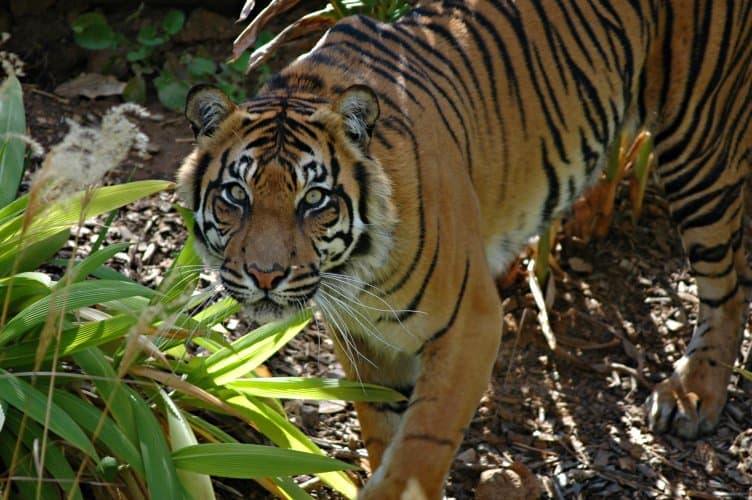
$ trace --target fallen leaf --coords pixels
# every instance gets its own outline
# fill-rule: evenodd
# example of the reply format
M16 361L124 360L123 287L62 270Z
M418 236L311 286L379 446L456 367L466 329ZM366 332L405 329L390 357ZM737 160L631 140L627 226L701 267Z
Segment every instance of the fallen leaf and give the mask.
M81 73L78 77L61 84L55 88L55 93L61 96L70 98L78 96L83 96L92 99L99 97L117 95L121 95L126 85L124 82L121 82L111 75L104 75L96 73Z

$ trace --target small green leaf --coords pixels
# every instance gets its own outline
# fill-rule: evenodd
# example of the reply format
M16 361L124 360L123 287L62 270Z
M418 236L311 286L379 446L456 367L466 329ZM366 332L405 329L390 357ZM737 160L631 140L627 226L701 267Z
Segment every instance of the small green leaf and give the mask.
M266 446L238 443L211 443L184 447L172 453L176 467L196 472L221 477L252 479L268 477L317 473L342 470L353 470L357 467L328 457L309 453Z
M168 72L162 71L158 77L154 79L154 83L157 89L158 97L161 103L166 107L174 111L183 111L185 106L186 97L190 88L188 82L176 79Z
M97 472L104 480L109 481L114 481L117 476L119 466L117 461L114 457L108 456L104 456L99 462L96 467Z
M113 48L117 45L117 37L104 16L96 12L92 12L80 16L74 20L72 28L74 33L74 39L78 45L84 48L94 50Z
M137 50L133 51L129 51L126 55L127 61L132 62L142 61L146 59L150 55L151 51L149 47L145 46L140 46Z
M146 103L147 95L146 82L142 76L136 75L127 82L122 94L124 99L127 101L142 104Z
M185 20L185 14L181 10L171 9L166 15L162 22L162 28L167 34L171 35L175 35L183 28Z
M192 57L188 62L187 67L191 75L195 78L199 78L212 75L216 72L216 63L210 59L201 57Z
M147 47L155 47L164 44L168 39L158 33L157 28L151 25L144 25L139 31L137 37L138 42L143 45Z

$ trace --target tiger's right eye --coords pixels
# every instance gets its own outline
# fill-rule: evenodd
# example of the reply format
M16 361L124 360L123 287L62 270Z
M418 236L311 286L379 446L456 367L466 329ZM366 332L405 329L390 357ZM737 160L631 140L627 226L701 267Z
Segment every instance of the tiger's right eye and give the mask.
M244 205L248 199L248 195L245 189L239 184L235 183L230 183L232 184L225 185L222 192L224 197L229 201L234 204L239 205Z

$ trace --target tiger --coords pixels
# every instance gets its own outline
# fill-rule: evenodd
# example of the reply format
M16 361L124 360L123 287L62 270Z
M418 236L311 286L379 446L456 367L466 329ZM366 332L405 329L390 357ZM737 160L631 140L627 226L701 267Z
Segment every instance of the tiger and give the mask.
M692 438L711 431L719 420L746 321L751 277L742 243L745 181L752 157L752 2L709 0L631 0L626 2L559 0L437 0L417 3L410 12L391 24L356 15L335 23L312 48L268 80L254 97L237 105L215 86L199 85L189 92L185 113L196 137L195 148L180 166L177 181L183 202L194 211L196 245L206 263L215 267L227 292L241 303L247 317L261 323L286 317L313 302L325 319L347 377L392 388L406 397L397 403L355 402L372 474L358 494L362 499L398 499L408 485L417 485L427 498L440 498L454 456L487 385L502 337L503 313L496 282L527 242L561 214L598 178L612 144L622 133L650 130L659 164L655 170L697 284L700 309L690 342L669 377L657 384L646 402L651 430Z

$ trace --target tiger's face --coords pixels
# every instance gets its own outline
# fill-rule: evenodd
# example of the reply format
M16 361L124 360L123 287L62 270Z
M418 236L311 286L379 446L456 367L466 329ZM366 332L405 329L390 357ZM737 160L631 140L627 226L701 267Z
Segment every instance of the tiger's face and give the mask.
M198 248L206 262L216 268L226 290L241 303L250 318L262 323L290 315L314 299L327 276L354 275L363 282L383 263L388 253L389 234L393 220L389 184L379 164L368 155L368 141L379 111L375 96L365 87L350 88L334 104L312 96L287 96L259 98L241 107L235 105L216 88L201 86L189 93L186 113L197 135L197 147L181 166L178 181L183 200L195 211L194 232Z

